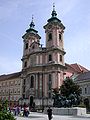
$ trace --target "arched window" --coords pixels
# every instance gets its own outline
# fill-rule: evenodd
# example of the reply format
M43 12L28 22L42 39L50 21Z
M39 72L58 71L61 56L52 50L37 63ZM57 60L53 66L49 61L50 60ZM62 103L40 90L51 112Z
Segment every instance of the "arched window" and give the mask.
M50 53L49 57L49 61L52 61L52 55Z
M49 82L48 88L49 92L48 94L49 96L47 97L51 98L51 94L52 86L52 76L53 75L49 74L49 78L48 82Z
M25 49L28 49L28 43L25 44Z
M34 86L34 76L31 76L31 79L30 88L33 88Z
M25 61L24 66L25 67L27 67L27 61Z
M80 88L81 90L80 94L82 94L82 88Z
M87 94L87 88L85 86L85 94Z
M26 81L24 78L23 83L25 86Z
M62 62L62 55L60 55L60 62Z
M31 96L30 99L30 107L32 107L33 103L33 96Z
M49 91L51 88L52 77L50 73L49 76L49 83L50 87L49 85Z
M33 45L32 48L33 49L36 47Z
M52 40L52 33L49 33L48 38L48 40Z
M59 34L59 40L61 40L61 34Z

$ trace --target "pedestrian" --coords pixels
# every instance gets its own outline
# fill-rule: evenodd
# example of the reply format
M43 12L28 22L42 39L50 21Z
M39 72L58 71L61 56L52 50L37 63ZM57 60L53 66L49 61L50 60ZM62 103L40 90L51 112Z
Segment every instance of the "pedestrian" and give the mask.
M52 118L52 109L49 107L47 111L48 117L49 120L53 119Z

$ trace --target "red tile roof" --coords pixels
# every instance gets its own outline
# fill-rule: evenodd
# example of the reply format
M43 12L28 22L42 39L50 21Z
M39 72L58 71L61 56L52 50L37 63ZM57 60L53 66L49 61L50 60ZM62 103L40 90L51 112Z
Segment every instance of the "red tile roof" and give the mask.
M79 73L84 72L82 73L87 72L89 71L89 70L82 66L76 63L75 64L71 64L71 67L75 69L75 71L79 72L77 73L81 72Z
M76 63L74 64L66 64L68 63L65 64L67 68L66 72L67 71L68 71L72 73L82 73L90 71L89 70L82 66Z

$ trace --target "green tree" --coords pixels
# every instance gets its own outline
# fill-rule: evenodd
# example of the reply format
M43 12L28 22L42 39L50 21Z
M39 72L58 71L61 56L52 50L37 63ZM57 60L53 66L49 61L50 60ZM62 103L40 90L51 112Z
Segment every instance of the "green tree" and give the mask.
M70 97L71 94L75 95L74 94L77 96L80 96L81 92L80 86L75 83L74 82L73 80L68 77L68 79L67 77L65 81L64 79L62 86L60 88L61 94L67 98Z
M78 84L74 83L72 79L68 78L66 78L63 82L62 86L61 86L59 90L58 88L58 92L55 88L53 91L54 105L56 107L71 107L73 105L79 105L81 100L81 95L80 97L81 90L79 86L80 85L76 85Z

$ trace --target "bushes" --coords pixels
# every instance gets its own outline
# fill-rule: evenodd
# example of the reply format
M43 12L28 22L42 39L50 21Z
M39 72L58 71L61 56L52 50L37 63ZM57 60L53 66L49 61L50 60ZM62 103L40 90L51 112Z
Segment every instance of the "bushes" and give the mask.
M12 114L8 112L4 112L0 111L0 120L16 120Z
M12 114L7 110L8 108L8 101L7 100L3 102L0 101L0 120L16 120Z

